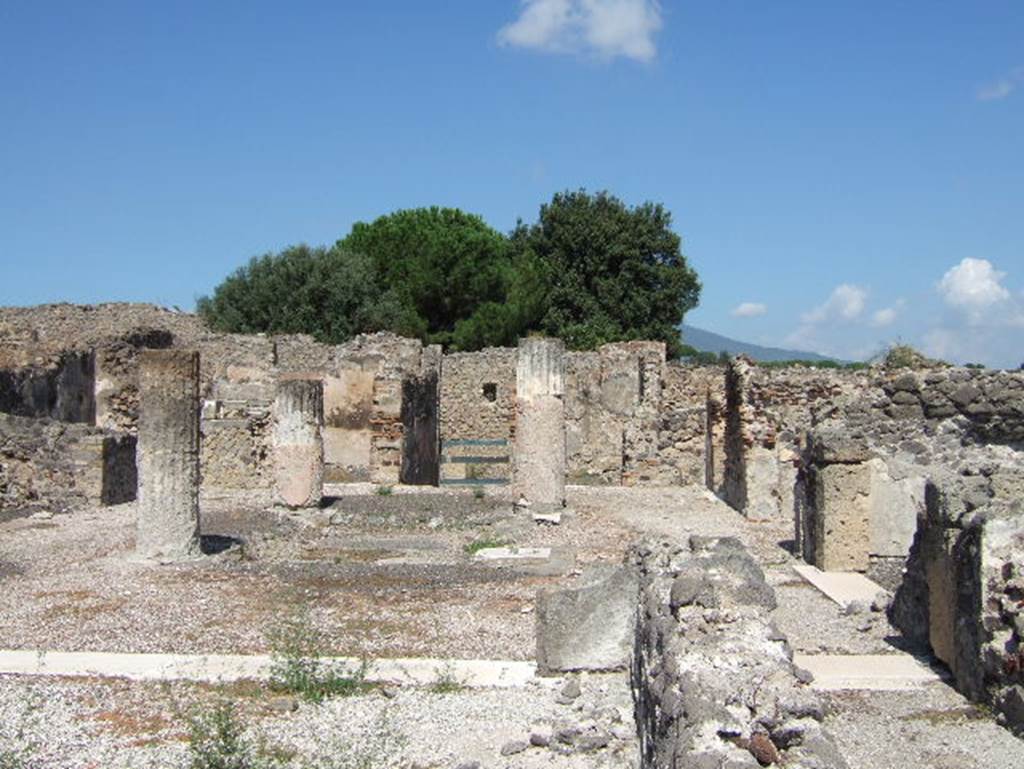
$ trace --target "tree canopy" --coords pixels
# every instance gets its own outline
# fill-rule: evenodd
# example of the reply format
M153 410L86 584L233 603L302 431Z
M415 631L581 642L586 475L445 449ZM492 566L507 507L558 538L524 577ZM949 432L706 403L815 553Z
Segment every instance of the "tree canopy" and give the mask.
M398 211L369 223L357 223L348 236L338 241L337 247L345 251L367 255L373 265L378 286L394 291L406 317L413 318L416 325L411 334L428 342L462 349L507 342L501 328L505 303L514 272L506 237L490 227L479 217L454 209L433 207Z
M198 311L214 329L237 332L308 333L323 341L337 344L358 333L386 330L459 351L514 344L517 338L535 331L563 338L572 349L589 349L606 342L639 339L665 340L673 357L681 351L679 329L684 313L696 305L701 284L681 253L679 237L671 229L671 217L660 204L646 203L631 209L609 193L590 194L582 191L559 193L541 209L537 224L519 223L508 237L491 228L480 217L455 209L434 207L398 211L367 223L359 223L332 247L295 246L251 260L198 301Z
M404 315L404 309L395 292L381 289L375 277L372 263L368 257L340 249L300 245L290 247L277 254L268 254L254 258L218 285L212 297L201 297L197 304L198 313L216 330L243 333L308 333L325 342L342 342L359 333L388 329L401 333L412 333L416 326L415 319Z
M556 194L551 202L542 206L538 223L530 225L519 224L511 237L514 250L540 260L551 282L538 328L543 332L563 339L572 349L590 349L607 342L640 339L665 341L673 358L681 352L680 326L685 313L697 305L701 284L682 254L680 237L671 230L671 215L659 204L647 203L631 208L605 191L592 195L582 190Z

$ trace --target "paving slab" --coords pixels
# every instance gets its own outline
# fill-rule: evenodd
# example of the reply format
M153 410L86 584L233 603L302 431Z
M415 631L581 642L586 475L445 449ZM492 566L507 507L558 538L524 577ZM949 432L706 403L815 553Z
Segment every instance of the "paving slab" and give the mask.
M811 687L820 690L898 690L915 689L944 681L944 677L926 664L907 654L897 653L881 655L794 655L794 664L811 672L814 677Z
M883 592L883 588L860 573L852 572L824 572L811 565L802 564L793 566L793 570L832 600L844 607L855 601L871 603L878 593Z
M184 680L210 682L226 682L240 680L264 680L268 678L272 661L270 655L201 655L42 651L38 650L2 650L0 654L0 674L40 676L78 676L126 678L132 680ZM366 680L377 683L428 685L441 681L454 682L467 687L520 687L534 681L547 682L536 677L536 666L533 662L493 660L452 660L421 658L389 658L368 661ZM332 663L344 670L357 671L363 662L355 658L333 657L322 659L326 663Z
M495 547L481 549L474 554L474 560L482 561L501 560L548 560L551 556L551 547Z

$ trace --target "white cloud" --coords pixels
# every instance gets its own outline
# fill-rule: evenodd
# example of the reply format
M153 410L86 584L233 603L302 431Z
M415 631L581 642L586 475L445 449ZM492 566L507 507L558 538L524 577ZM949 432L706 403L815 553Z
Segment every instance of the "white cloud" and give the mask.
M867 290L851 284L841 284L835 288L825 303L813 309L802 317L803 324L816 324L832 320L842 319L847 321L854 320L863 312L867 296Z
M657 53L654 37L662 25L661 7L657 0L522 0L522 8L519 18L498 30L499 44L558 53L587 54L609 59L620 56L643 62L653 61Z
M1005 98L1015 91L1018 86L1024 83L1024 66L1014 68L997 80L979 87L976 92L976 99L980 101L997 101Z
M891 325L897 318L905 303L904 299L899 299L890 307L882 308L874 312L871 319L871 325L877 328L885 327Z
M896 318L897 312L894 308L884 308L875 312L872 317L872 325L876 327L884 327L892 324Z
M767 311L767 307L764 303L744 302L732 310L731 315L735 317L755 317L765 315Z
M952 307L966 312L970 322L979 323L993 306L1001 304L1010 298L1010 293L1001 283L1005 274L996 270L989 260L968 257L946 272L938 285L938 291L946 303Z

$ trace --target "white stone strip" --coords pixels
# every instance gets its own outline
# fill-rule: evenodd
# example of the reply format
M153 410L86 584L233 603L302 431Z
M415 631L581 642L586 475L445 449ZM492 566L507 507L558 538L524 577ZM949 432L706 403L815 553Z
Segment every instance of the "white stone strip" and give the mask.
M177 654L1 650L0 655L0 674L44 676L75 676L127 678L133 680L185 680L205 682L226 682L244 679L262 680L268 678L271 661L269 655L193 655ZM365 679L371 682L416 685L429 685L441 682L454 682L466 687L520 687L534 681L546 683L551 680L536 677L536 666L532 661L450 660L423 658L393 658L369 660ZM336 664L343 670L356 671L363 662L356 658L324 658L323 662Z
M481 549L474 554L473 559L480 561L505 560L548 560L551 556L551 548L547 547L494 547Z
M855 601L861 601L869 603L883 590L879 585L870 580L862 574L854 572L824 572L811 565L802 564L793 566L794 570L803 578L839 605L844 607Z
M794 655L794 664L811 672L814 677L811 687L820 690L910 690L943 681L943 677L933 669L904 653L878 655Z

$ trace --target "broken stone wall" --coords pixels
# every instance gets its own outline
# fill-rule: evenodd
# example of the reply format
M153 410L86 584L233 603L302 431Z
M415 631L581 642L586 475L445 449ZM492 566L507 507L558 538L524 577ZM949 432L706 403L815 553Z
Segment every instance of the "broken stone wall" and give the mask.
M940 370L875 372L869 387L856 397L825 406L821 411L828 417L813 429L820 446L861 444L857 459L843 460L845 469L827 467L835 463L822 460L821 451L805 451L801 475L807 500L797 519L797 540L806 559L822 568L840 568L840 561L824 557L827 550L846 552L847 568L863 571L890 590L902 581L902 571L918 521L924 510L924 482L966 462L979 462L992 447L999 447L1009 458L1017 455L1024 432L1024 377L1018 372L997 372L949 368ZM854 526L854 509L862 509L868 520ZM834 479L827 489L821 483L827 475ZM832 542L815 541L820 536Z
M596 485L647 484L675 485L693 482L721 485L724 425L719 407L724 389L721 368L666 364L662 343L628 342L605 345L595 351L566 353L564 400L568 483ZM441 381L441 434L446 457L442 464L442 480L453 484L509 477L506 459L511 453L515 428L515 352L509 349L495 349L472 353L455 353L443 357ZM711 434L708 440L709 403Z
M1003 459L960 468L958 472L927 483L925 512L920 517L905 576L889 611L890 619L910 641L928 649L949 666L958 689L972 700L992 705L998 712L1000 720L1019 734L1024 733L1024 508L1021 501L1024 493L1024 471Z
M445 355L441 362L440 387L440 426L441 448L440 481L442 485L507 484L511 478L511 456L515 437L516 371L517 350L511 348L490 348L474 353L456 353Z
M726 502L749 518L757 520L778 520L791 517L802 502L794 496L804 433L813 423L812 413L815 407L840 401L868 387L869 379L865 373L797 368L776 369L757 366L740 355L731 361L726 371L725 416L725 459L723 493Z
M721 488L723 477L724 439L724 424L721 407L724 402L724 369L719 366L694 366L677 363L670 363L665 366L659 415L659 459L678 484L701 484L716 492Z
M0 509L68 511L87 506L116 504L134 499L136 494L135 453L135 437L109 433L91 426L0 414Z
M117 336L106 338L95 345L95 424L103 428L132 434L136 433L139 410L138 367L137 358L142 349L166 349L174 344L174 335L165 329L153 328L137 328Z
M372 395L369 405L369 480L381 484L400 483L407 426L403 420L403 390L406 382L430 376L431 372L436 371L438 351L434 347L424 348L419 340L408 339L385 333L358 336L337 348L336 357L340 370L351 363L365 372L373 370ZM415 424L428 432L436 428L436 423L425 420ZM426 436L425 440L437 440L435 434ZM329 404L325 387L325 410Z
M794 667L788 642L771 624L769 614L775 606L775 595L756 563L736 539L692 537L689 543L644 545L633 551L641 574L640 603L637 614L631 676L641 753L640 767L655 769L670 767L751 767L774 765L793 767L846 767L831 736L822 728L825 711L822 701L806 684L806 676Z
M603 345L595 351L571 353L567 356L565 401L568 477L571 483L626 485L661 482L670 483L678 474L659 460L659 410L666 350L661 342L621 342Z
M246 494L262 502L269 501L272 487L271 454L272 448L271 409L276 393L275 349L273 340L261 335L208 335L201 336L196 345L200 352L200 396L202 404L200 424L200 455L201 495L204 499Z
M50 418L58 421L93 424L96 410L95 395L95 356L89 351L65 351L26 357L24 348L4 350L0 355L0 412L21 416Z

